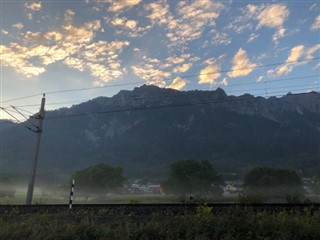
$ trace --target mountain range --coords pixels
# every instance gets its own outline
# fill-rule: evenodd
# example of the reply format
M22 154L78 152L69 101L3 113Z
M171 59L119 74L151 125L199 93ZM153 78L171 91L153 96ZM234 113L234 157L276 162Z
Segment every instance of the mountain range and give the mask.
M297 94L289 93L282 97L255 97L249 94L238 96L228 96L221 87L213 91L180 91L148 85L144 85L131 91L123 90L112 97L99 97L71 107L46 112L43 127L38 172L39 177L51 179L69 178L75 170L101 163L106 163L123 168L127 176L140 178L144 177L157 178L167 175L170 163L176 160L187 159L208 159L219 172L243 174L255 166L267 166L291 168L308 175L320 172L320 94L316 92ZM5 174L29 174L35 151L35 135L18 124L1 121L1 172Z

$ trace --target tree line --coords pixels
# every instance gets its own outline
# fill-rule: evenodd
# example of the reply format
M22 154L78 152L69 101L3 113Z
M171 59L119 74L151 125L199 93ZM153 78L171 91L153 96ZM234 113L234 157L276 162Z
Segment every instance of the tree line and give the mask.
M181 160L173 162L170 166L168 178L160 183L166 194L172 194L180 197L197 196L221 196L223 192L222 186L225 185L221 175L216 171L208 160L196 161L198 160ZM264 201L271 197L276 198L285 198L300 199L304 197L304 192L302 180L294 170L283 169L263 167L257 167L251 169L245 176L240 197L244 202L249 201ZM73 176L76 182L77 190L85 194L93 194L120 193L124 188L127 178L125 177L122 169L118 167L113 167L106 164L100 164L95 166L86 168L76 172Z
M186 199L189 196L210 196L217 197L222 195L224 182L221 175L216 171L208 160L196 161L198 160L180 160L172 163L167 178L161 182L161 186L166 194L170 194L181 197ZM262 202L270 198L286 198L289 202L299 200L304 197L304 191L301 179L294 170L283 169L263 167L256 167L247 172L245 176L239 200L243 202ZM103 196L109 193L124 193L124 187L128 180L124 175L123 169L106 164L99 164L94 166L89 167L76 171L72 177L75 181L78 194L83 196L87 199L92 194ZM15 192L12 184L8 178L1 178L3 187L0 191L0 197L13 197ZM316 181L315 185L320 185L320 181Z

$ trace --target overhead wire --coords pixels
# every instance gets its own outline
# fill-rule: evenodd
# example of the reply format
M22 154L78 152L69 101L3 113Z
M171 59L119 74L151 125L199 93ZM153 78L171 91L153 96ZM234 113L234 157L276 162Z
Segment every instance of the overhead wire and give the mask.
M21 97L12 99L8 99L8 100L1 101L1 103L5 103L19 100L30 98L35 97L43 94L37 93L39 94L35 94Z
M161 79L165 82L169 82L167 81L172 80L178 77L186 79L205 75L211 75L219 73L225 73L239 71L258 68L273 66L275 66L285 64L289 64L303 62L313 61L319 59L320 59L320 57L313 57L315 58L311 58L302 60L290 61L283 63L284 62L278 63L267 64L261 65L251 66L240 68L234 69L222 70L206 73L195 74L182 76L177 75L170 77L165 78ZM122 86L132 85L146 83L145 81L141 81L137 82L119 84L115 84L106 86L95 87L91 87L74 89L63 90L53 91L46 92L46 94L55 94L60 93L71 92L89 90L105 88L117 87Z
M293 63L299 62L310 61L320 58L316 57L314 58L301 60L288 62L284 63L277 63L261 65L236 69L219 71L214 72L210 73L193 75L185 76L183 78L193 77L201 75L208 75L220 72L220 73L225 72L238 71L242 70L255 68L260 67L264 67L277 65ZM56 91L47 92L47 94L54 94L66 92L82 91L84 90L104 88L111 87L122 86L126 85L137 84L138 82L133 83L119 84L100 87L95 87L76 89L72 89ZM266 97L268 97L266 82L275 82L286 81L296 79L304 79L308 78L319 77L319 75L311 75L309 76L304 76L284 79L278 80L263 81ZM168 107L186 106L185 104L189 105L191 103L178 103L178 105L170 106L172 105L166 106L156 106L150 108L152 109ZM38 96L41 94L36 94L14 99L7 100L1 102L3 103L11 101L19 100L32 97ZM246 83L230 85L225 87L243 86L247 85L258 84L262 82L249 82L251 83ZM24 114L19 111L16 107L12 106L16 111L35 127L38 127L34 123L29 120ZM23 123L7 111L8 109L2 108L4 111L20 123ZM253 89L250 91L261 91L261 89ZM309 87L300 90L310 90L310 84ZM279 91L275 92L270 92L270 94L279 93ZM24 126L30 130L35 131L29 127ZM184 93L183 95L179 95L176 97L182 96L186 97ZM138 109L136 108L132 109L129 109L134 111ZM144 98L147 96L145 95L139 98ZM270 89L278 89L275 87L273 88L267 88ZM31 113L30 111L24 110L23 111ZM101 114L99 112L91 114ZM117 112L119 111L112 110L112 112ZM121 111L129 111L127 110L118 110ZM138 100L137 96L134 100ZM51 103L52 105L58 103ZM278 88L284 88L283 86ZM299 91L297 88L295 91ZM51 105L48 102L47 105ZM24 107L23 105L18 107ZM141 107L139 110L143 110ZM298 87L296 86L290 86L293 87ZM202 103L196 103L199 104L204 104ZM65 117L70 117L70 115ZM159 93L159 95L161 94L163 93ZM285 87L288 88L288 86ZM103 113L105 112L100 112Z
M304 76L287 78L275 80L265 81L268 83L281 82L285 81L289 81L297 79L306 79L311 78L320 77L320 75L307 75L309 76ZM258 82L254 82L235 84L222 87L225 89L228 88L232 88L234 87L251 85L264 84L264 83L265 82L262 81ZM82 100L72 101L56 102L50 103L46 103L46 105L59 105L73 103L80 103L86 101L88 101L88 99L84 99ZM158 97L160 95L162 96L171 94L172 93L163 92L159 92L161 93L153 94L144 94L143 96L137 95L136 95L135 99L138 99L147 96L154 96ZM22 107L20 108L26 107L39 106L38 102L37 104L36 104L19 105L15 107ZM192 91L199 90L211 90L211 88L198 88L194 90L191 90L190 93L192 93ZM237 92L243 92L240 90L232 90L227 92L230 94ZM263 90L265 91L265 86L261 89L250 89L250 92L254 91ZM287 88L285 87L269 87L268 89ZM289 88L295 86L286 86Z
M30 117L28 118L15 107L14 106L10 106L15 110L17 111L15 112L17 112L26 119L27 123L28 122L34 127L38 130L39 130L39 127L30 120L31 118Z
M154 98L158 98L160 97L172 95L172 93L164 92L153 95L151 94L145 94L142 96L137 96L139 95L133 96L131 95L134 99L135 100L143 99L148 96L152 96ZM305 84L301 85L294 85L283 87L272 87L267 88L268 90L277 89L288 88L289 91L291 90L289 88L293 88L297 87L308 86L314 88L312 89L317 88L317 85L315 84ZM188 91L190 92L183 92L183 94L177 95L176 94L175 98L184 97L189 94L192 95L193 93L193 91ZM260 91L265 91L262 93L265 93L266 89L266 87L261 87L263 88L250 89L250 93ZM244 90L232 90L227 92L230 95L237 93L244 93ZM205 89L208 90L210 90L210 88ZM266 96L267 98L269 97L267 96ZM202 90L204 90L203 88Z
M50 120L67 118L78 117L97 115L116 113L126 112L131 111L153 110L156 109L175 108L179 107L194 106L200 105L215 104L228 102L232 102L242 100L251 100L255 98L252 96L241 96L239 97L234 97L227 99L224 98L216 100L210 100L212 101L207 100L202 102L187 102L168 105L161 105L145 107L134 107L121 109L117 109L105 111L100 111L88 113L80 113L61 116L51 117L47 117L46 120ZM278 95L275 95L275 97L281 96L285 96L282 94Z
M289 64L303 62L313 61L319 59L320 59L320 57L313 57L315 58L311 58L300 60L277 63L275 63L260 65L251 66L240 68L234 69L222 70L206 73L195 74L182 76L176 75L171 77L163 78L163 82L167 82L176 78L177 77L184 78L188 78L201 76L206 75L211 75L219 73L225 73L239 71L251 69L280 65L285 64ZM138 84L143 83L145 83L145 81L140 81L138 82L128 83L111 85L98 87L90 87L86 88L70 89L66 90L52 91L46 92L46 94L52 94L68 92L79 91L89 90L96 89L106 88L122 86Z
M184 78L188 78L206 75L210 75L220 73L226 73L230 72L246 70L251 69L267 67L273 66L290 64L302 62L308 62L320 59L320 57L312 57L314 58L309 58L300 60L284 62L275 63L259 65L251 66L244 67L242 68L223 70L206 73L181 76L177 75L170 77L161 79L165 82L167 82L176 78L177 77ZM47 95L48 94L54 94L70 92L81 91L98 89L115 87L131 85L145 83L145 81L139 81L135 82L119 84L116 84L104 86L94 87L79 88L62 90L52 91L45 91ZM41 93L31 95L17 98L2 101L0 102L5 103L33 97L38 96L43 94Z
M15 108L20 110L21 111L25 112L32 115L27 115L26 113L26 116L33 118L36 113L34 113L30 111L23 109L18 106L15 106ZM38 106L39 104L35 105L32 106Z
M288 86L276 87L268 88L268 90L282 89L289 88L289 89L284 91L288 94L289 91L306 90L313 90L318 86L315 84L310 85L308 84L305 84L301 85L294 85ZM153 95L153 99L161 100L161 98L170 95L170 99L172 100L172 98L175 99L184 98L191 95L191 98L194 93L195 92L184 92L183 94L179 95L174 95L174 96L170 93L162 94L160 93ZM145 98L145 96L137 96L139 95L133 96L131 94L130 98L131 97L136 101L141 100ZM265 90L265 88L259 88L255 89L251 89L250 92L259 92L259 90L262 94ZM231 93L239 93L244 94L244 90L236 90L234 91L229 92ZM55 103L51 103L51 105L58 105L67 103L69 102L59 102ZM269 91L269 94L278 93L279 93L279 91L273 92L275 91ZM38 104L34 104L36 105L30 105L33 106L38 106ZM29 105L25 105L26 107L31 106ZM87 100L82 100L82 102L86 101ZM301 88L301 87L305 87L306 88ZM296 88L300 88L301 89L296 89ZM30 116L31 118L34 116ZM281 92L285 92L283 91L281 91ZM20 106L23 107L25 106Z
M24 127L31 131L35 133L37 131L28 126L23 122L15 116L8 111L9 110L2 107L0 107L0 109L4 111L5 112L19 123Z
M295 88L300 87L306 87L305 88L294 89L290 89L291 92L311 90L313 90L311 85L296 85L294 86L289 86ZM174 99L181 97L186 98L184 97L189 96L195 93L193 92L190 93L192 94L187 94L190 92L186 92L181 95L175 96L174 95ZM269 91L270 94L277 94L282 93L281 97L284 93L287 94L288 92L288 90L283 91L283 90L281 91ZM283 87L269 88L269 90L276 89L281 89L289 87L287 86L288 87ZM256 89L254 90L260 91L264 91L263 87L262 89ZM183 104L186 102L178 102L175 104ZM125 109L127 110L122 110L124 111L128 111L133 109ZM94 115L97 113L88 113L90 116L90 114ZM202 101L206 100L207 99L202 99ZM115 107L117 107L117 105L112 106ZM133 99L136 100L140 100L138 99ZM213 98L209 98L210 100ZM122 105L118 105L118 107L120 106ZM173 98L169 99L172 100L172 99ZM111 112L114 113L114 111ZM307 87L304 86L309 86ZM238 92L240 92L239 90ZM186 104L188 104L187 102ZM141 110L143 110L142 108Z

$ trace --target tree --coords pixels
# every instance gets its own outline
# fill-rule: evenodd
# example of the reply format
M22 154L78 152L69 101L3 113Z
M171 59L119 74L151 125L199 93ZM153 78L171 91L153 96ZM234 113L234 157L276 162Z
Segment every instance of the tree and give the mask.
M10 198L14 197L16 191L15 191L11 182L9 179L10 178L5 177L1 177L0 179L1 183L0 195L0 199L2 197L12 197Z
M244 185L246 193L251 194L258 194L267 197L276 197L299 196L304 196L304 191L302 186L302 182L298 175L295 171L291 170L284 169L270 168L265 167L263 168L255 168L248 172L245 177L244 181Z
M221 177L215 171L209 161L205 160L200 162L195 160L179 160L170 165L170 173L169 177L163 184L164 190L169 193L172 193L180 195L193 194L206 194L221 193L221 189L218 185L221 181Z
M105 164L98 164L98 165L91 167L86 168L82 170L78 171L73 175L73 179L75 179L76 188L81 192L83 192L87 194L90 193L104 194L110 192L116 192L122 188L124 183L126 179L123 175L123 170L119 167L113 167L109 165Z

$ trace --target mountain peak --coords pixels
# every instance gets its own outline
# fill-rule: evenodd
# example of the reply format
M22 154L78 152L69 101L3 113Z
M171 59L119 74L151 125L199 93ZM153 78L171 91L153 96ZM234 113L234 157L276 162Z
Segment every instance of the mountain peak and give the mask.
M220 96L223 97L227 97L227 94L226 93L222 88L218 87L214 92Z
M151 93L156 93L168 91L177 91L175 90L166 88L162 88L154 85L150 85L144 84L143 85L139 87L135 87L132 92L140 94L146 93L153 94Z

